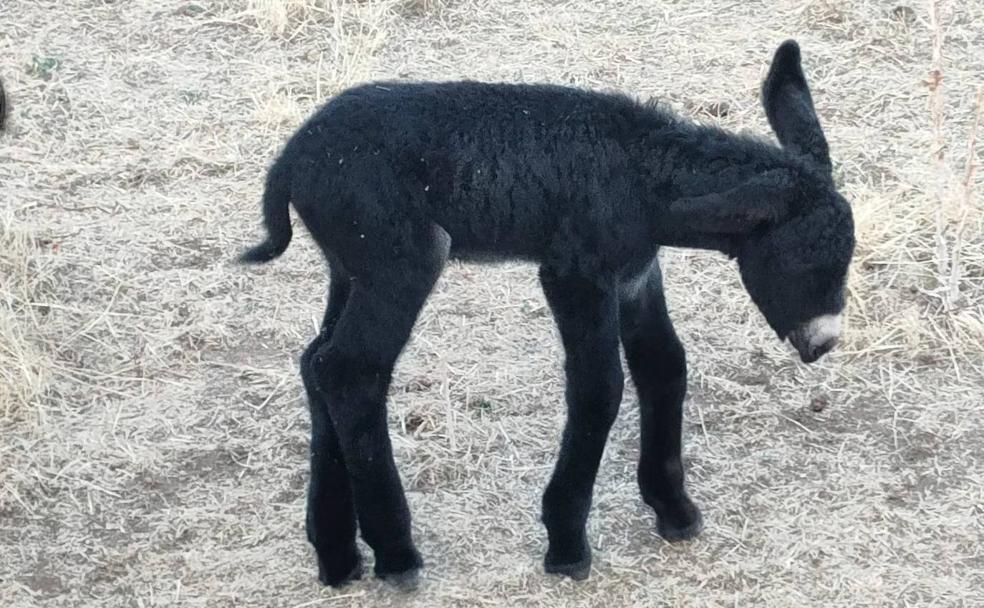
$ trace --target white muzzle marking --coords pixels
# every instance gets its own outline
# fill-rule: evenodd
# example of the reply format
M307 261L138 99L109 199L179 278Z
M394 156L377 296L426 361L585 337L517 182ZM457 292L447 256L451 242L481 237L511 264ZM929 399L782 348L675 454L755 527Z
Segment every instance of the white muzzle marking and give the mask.
M842 327L842 314L832 315L829 314L816 317L812 319L805 324L804 333L810 346L814 347L822 345L833 339L834 340L838 339L840 335Z
M802 324L788 336L790 341L798 352L803 362L811 363L817 360L831 350L836 344L841 332L842 318L840 314L829 314L816 317Z

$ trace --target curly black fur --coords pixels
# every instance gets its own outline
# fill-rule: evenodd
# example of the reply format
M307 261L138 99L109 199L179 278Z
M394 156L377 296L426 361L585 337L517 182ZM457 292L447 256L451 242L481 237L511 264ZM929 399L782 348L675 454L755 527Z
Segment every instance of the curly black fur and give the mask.
M290 140L268 174L263 206L268 239L242 256L245 262L265 262L283 253L291 240L290 202L328 258L333 279L323 329L301 360L313 416L312 466L307 532L318 553L322 580L335 585L353 577L360 563L354 543L357 515L362 534L376 553L376 571L382 576L403 576L422 565L410 537L409 516L385 428L385 396L393 366L446 257L527 259L540 263L542 283L565 346L569 417L557 466L544 497L543 515L550 541L546 569L580 578L587 575L591 555L583 534L597 465L622 395L619 344L624 348L642 405L642 450L638 477L644 499L656 510L661 535L672 540L692 537L700 528L700 513L685 494L680 456L680 415L686 384L685 356L666 313L656 252L663 245L715 249L736 258L749 293L780 338L815 316L840 312L844 304L843 287L854 244L851 210L833 186L828 148L813 107L795 42L779 48L762 92L766 113L783 147L688 122L656 106L622 96L544 85L379 82L344 91L324 106Z

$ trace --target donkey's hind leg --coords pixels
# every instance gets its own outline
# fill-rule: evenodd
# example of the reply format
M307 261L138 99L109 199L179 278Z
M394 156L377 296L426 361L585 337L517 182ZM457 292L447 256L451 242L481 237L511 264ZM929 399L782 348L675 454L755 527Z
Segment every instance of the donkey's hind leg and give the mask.
M414 233L413 240L401 240L398 252L385 257L364 257L359 270L353 273L348 300L336 324L330 341L319 348L312 358L312 375L324 394L348 476L362 536L374 551L376 576L411 584L422 562L411 537L411 517L393 455L387 428L386 396L396 361L409 337L418 314L441 271L446 254L436 239Z
M306 523L307 535L317 554L319 567L319 578L323 584L337 586L361 577L361 558L355 543L357 527L355 509L349 479L336 430L329 414L326 398L319 386L313 359L318 350L330 342L336 324L348 300L350 291L350 277L341 269L340 264L332 264L327 307L319 334L306 349L301 360L301 372L307 394L311 414L310 475Z

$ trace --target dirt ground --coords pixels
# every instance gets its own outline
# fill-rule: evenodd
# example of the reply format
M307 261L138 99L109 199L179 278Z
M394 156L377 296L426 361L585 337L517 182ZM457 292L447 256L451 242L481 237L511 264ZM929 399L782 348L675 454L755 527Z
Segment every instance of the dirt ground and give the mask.
M744 2L393 0L374 1L274 0L254 1L0 0L0 69L12 106L7 133L0 135L0 606L606 606L984 606L984 213L979 199L981 150L974 131L984 70L984 3L938 2L898 0ZM259 201L264 169L284 140L317 104L347 85L373 78L548 81L659 97L683 114L732 129L769 134L757 95L771 52L786 37L798 38L843 191L854 203L860 242L852 271L846 344L835 355L807 368L776 340L742 289L733 264L720 255L672 250L663 253L672 313L692 364L684 445L692 494L704 511L707 527L699 539L676 547L661 541L634 485L638 416L630 387L603 462L589 527L596 565L583 584L542 574L545 533L538 521L539 497L551 470L563 419L562 352L531 265L448 266L400 363L391 392L391 429L426 567L419 590L403 595L370 577L338 591L320 586L303 526L308 420L297 369L298 354L314 334L327 286L323 263L303 233L278 262L251 270L233 265L232 257L259 237Z

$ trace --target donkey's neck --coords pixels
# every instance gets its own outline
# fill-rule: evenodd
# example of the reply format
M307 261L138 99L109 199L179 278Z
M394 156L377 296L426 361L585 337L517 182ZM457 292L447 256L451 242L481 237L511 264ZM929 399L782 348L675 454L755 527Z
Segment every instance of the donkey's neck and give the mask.
M678 199L728 191L762 173L786 168L798 173L798 162L780 148L766 141L730 133L715 128L679 122L654 130L639 140L631 152L640 171L641 194L648 210L651 233L660 245L713 250L736 255L742 237L708 233L673 222L668 213L669 204Z
M801 165L799 161L777 145L762 139L728 132L714 127L678 122L647 133L633 151L657 202L665 203L676 198L698 196L713 192L721 192L734 187L758 174L783 168L796 171Z

